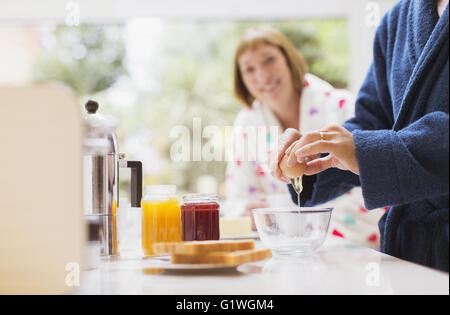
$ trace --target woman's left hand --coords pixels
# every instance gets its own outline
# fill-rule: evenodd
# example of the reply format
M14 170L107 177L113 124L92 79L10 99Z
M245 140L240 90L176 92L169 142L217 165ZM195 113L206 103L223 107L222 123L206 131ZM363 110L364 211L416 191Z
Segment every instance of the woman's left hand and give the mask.
M356 156L356 151L352 133L340 126L331 126L322 130L304 134L302 138L298 140L294 147L289 154L292 160L296 159L298 163L306 162L307 166L305 170L305 175L313 175L321 172L329 168L338 168L344 170L348 170L359 175L359 169ZM319 158L322 153L329 153L327 157Z

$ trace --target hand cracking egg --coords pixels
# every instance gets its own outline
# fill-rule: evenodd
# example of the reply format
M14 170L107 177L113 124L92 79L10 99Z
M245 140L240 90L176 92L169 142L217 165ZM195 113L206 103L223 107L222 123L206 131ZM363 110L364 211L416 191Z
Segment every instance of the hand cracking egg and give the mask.
M288 157L286 154L281 161L279 165L281 171L284 177L291 179L302 177L304 173L306 167L306 163L297 163L292 167L288 166L287 161L288 161Z

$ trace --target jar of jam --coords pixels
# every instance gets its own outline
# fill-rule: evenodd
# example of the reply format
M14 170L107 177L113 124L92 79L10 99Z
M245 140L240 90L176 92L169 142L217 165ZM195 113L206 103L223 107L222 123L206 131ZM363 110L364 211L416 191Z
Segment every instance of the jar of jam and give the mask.
M183 204L181 208L181 216L182 238L183 241L219 240L220 236L219 223L219 216L220 206L218 202L218 196L214 194L190 194L183 197Z

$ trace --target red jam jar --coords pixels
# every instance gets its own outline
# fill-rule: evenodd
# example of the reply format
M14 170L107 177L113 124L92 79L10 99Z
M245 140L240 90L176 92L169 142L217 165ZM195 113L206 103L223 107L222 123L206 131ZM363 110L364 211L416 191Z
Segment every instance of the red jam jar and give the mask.
M220 207L217 195L213 194L190 194L183 197L183 204L181 208L181 217L182 239L184 241L194 241L215 240L219 240L220 236L219 223L219 215Z

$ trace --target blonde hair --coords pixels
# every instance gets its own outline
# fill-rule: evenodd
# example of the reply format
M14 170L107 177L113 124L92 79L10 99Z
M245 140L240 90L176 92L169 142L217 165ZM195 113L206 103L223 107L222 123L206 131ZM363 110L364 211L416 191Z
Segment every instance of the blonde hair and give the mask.
M295 47L281 32L269 27L248 28L241 37L235 54L234 63L234 92L236 97L250 108L255 99L248 90L243 81L238 62L238 60L243 53L248 50L255 50L259 45L264 44L271 45L279 48L285 57L292 76L294 86L300 93L305 85L305 79L304 77L308 70L307 63L299 51Z

